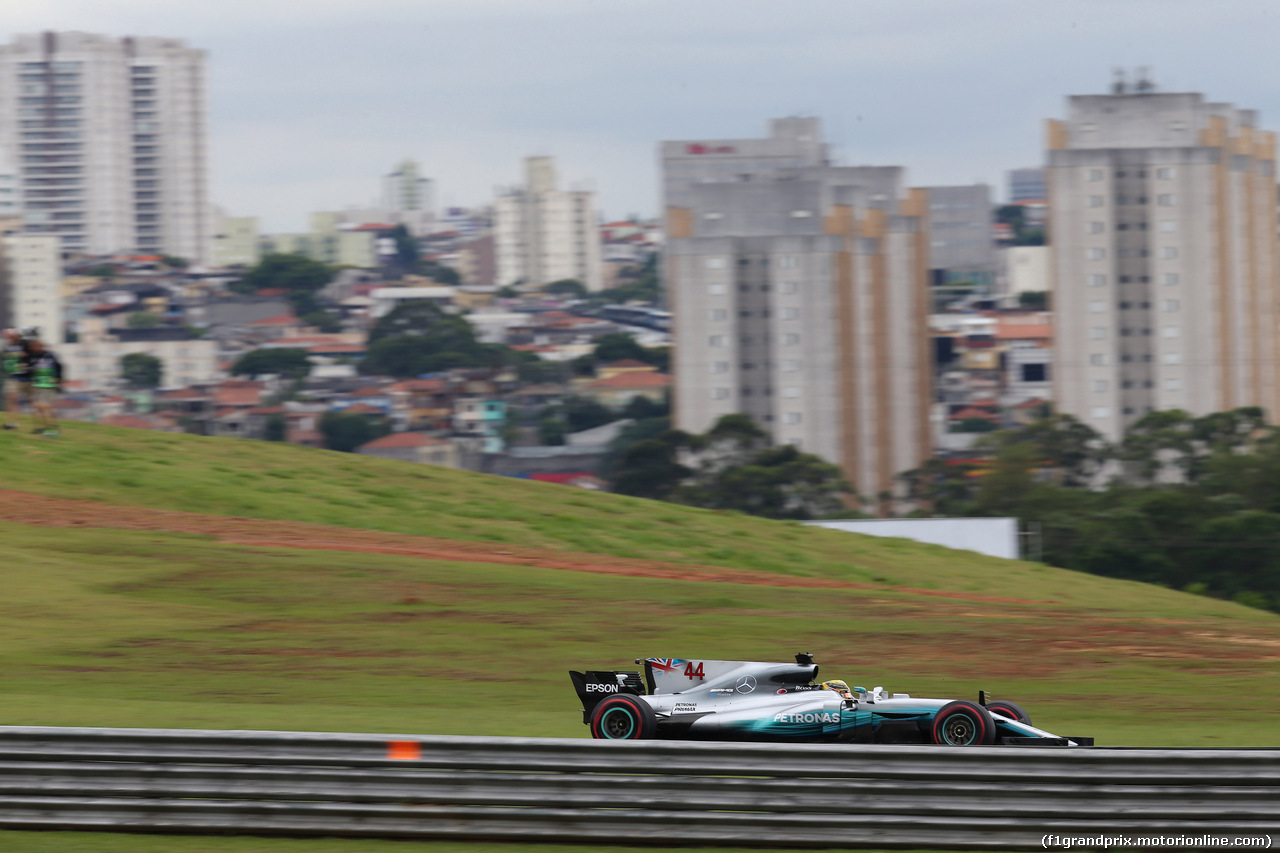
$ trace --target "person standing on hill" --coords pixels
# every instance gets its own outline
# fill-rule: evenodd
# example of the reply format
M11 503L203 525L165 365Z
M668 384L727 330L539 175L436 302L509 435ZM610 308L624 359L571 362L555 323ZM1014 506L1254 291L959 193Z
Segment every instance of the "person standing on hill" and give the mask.
M4 407L6 414L4 429L13 430L19 427L16 418L21 411L23 402L30 399L30 355L27 343L16 329L5 329L3 335L3 351L4 389Z
M57 396L62 384L62 366L54 353L46 348L37 337L28 341L28 351L30 360L31 394L38 421L37 425L33 432L51 437L59 435L55 406Z

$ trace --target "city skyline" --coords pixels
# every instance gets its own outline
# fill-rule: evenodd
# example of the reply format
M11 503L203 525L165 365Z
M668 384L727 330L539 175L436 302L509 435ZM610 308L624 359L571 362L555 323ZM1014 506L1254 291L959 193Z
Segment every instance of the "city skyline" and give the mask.
M1112 67L1150 67L1161 91L1208 91L1260 109L1264 122L1280 112L1280 91L1255 68L1267 68L1269 36L1280 16L1268 3L1240 1L1208 8L1187 2L1043 3L1034 7L997 0L962 5L926 1L901 10L863 3L813 2L779 17L775 3L710 1L691 7L661 0L638 11L557 0L450 2L316 2L301 21L291 4L233 0L214 9L141 0L108 2L17 0L7 5L5 41L20 33L50 30L180 38L209 54L212 200L231 216L259 215L268 231L296 230L310 211L367 205L378 196L381 176L395 163L414 158L437 183L441 206L488 204L497 186L515 184L523 157L544 153L557 157L568 185L595 189L606 217L660 214L657 140L750 137L767 116L804 115L823 117L837 164L906 165L913 185L991 183L1002 197L1005 170L1042 162L1042 118L1060 113L1067 94L1107 91ZM1204 45L1229 45L1229 61Z

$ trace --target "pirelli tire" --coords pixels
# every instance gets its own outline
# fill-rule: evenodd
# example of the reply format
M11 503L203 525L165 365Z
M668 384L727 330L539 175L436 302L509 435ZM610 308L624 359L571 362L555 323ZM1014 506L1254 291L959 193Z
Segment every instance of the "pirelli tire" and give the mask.
M1002 700L988 701L985 706L989 712L1001 714L1017 722L1027 725L1032 725L1029 715L1022 706L1010 701Z
M959 747L992 745L996 736L996 726L992 715L983 707L975 703L964 700L956 700L942 707L934 717L930 730L932 742L937 745Z
M603 700L597 705L591 716L590 729L593 738L618 740L625 739L646 739L655 738L657 731L657 720L654 710L642 699L632 694L619 694Z

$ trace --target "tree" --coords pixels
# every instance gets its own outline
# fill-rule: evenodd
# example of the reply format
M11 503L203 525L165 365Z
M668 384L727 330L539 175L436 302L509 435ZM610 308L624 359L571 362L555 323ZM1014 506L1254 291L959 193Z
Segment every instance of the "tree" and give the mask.
M748 514L771 518L808 519L837 512L844 507L842 496L852 491L839 468L812 454L802 453L793 444L759 450L741 462L721 468L709 477L696 478L694 483L677 490L675 499L705 508L739 511Z
M121 376L127 387L134 390L153 389L159 387L162 383L163 371L163 362L157 357L144 353L130 353L120 358L120 368Z
M652 438L644 439L633 444L622 454L613 483L613 490L618 493L638 497L660 500L668 500L684 480L694 473L679 461L679 455L688 445L689 436L681 431L667 430Z
M446 314L428 300L412 300L399 305L375 324L369 335L369 349L359 369L366 374L408 377L460 367L496 367L518 361L512 351L500 345L483 344L478 339L471 324L461 317Z
M113 278L116 273L116 268L111 264L106 263L96 265L88 270L87 275L100 278L105 280Z
M240 356L231 368L231 373L238 376L279 375L292 379L300 379L310 374L311 365L307 351L300 348L273 348L252 350Z
M1047 291L1023 291L1018 294L1018 302L1020 308L1032 310L1047 310L1049 307L1049 295Z
M190 262L186 259L181 257L164 254L161 254L161 261L167 266L173 269L180 269L184 270L188 268Z
M268 441L281 442L285 441L287 433L287 423L283 415L279 413L275 413L268 416L264 426L264 439Z
M390 430L385 418L335 412L324 413L319 422L319 430L325 437L325 445L328 449L343 452L351 452L364 444L389 434Z
M593 354L596 363L607 363L629 359L641 361L647 361L648 351L637 342L629 333L622 332L607 334L598 339Z
M320 333L330 334L340 332L342 327L341 320L337 315L325 310L316 310L300 316L300 320L306 325L316 327Z
M296 315L302 316L321 309L315 295L333 279L333 268L300 254L267 253L258 264L246 271L240 282L232 286L233 291L244 293L255 293L263 290L276 289L285 291Z
M146 329L159 327L162 323L162 318L152 312L144 310L131 312L128 316L127 321L128 328L133 329Z
M542 289L544 293L558 295L562 295L574 298L582 298L587 295L587 291L584 285L579 281L575 279L561 279L545 285Z

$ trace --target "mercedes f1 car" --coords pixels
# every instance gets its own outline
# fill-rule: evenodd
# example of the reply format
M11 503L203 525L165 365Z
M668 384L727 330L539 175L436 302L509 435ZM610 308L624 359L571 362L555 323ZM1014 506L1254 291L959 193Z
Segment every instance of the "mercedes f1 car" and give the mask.
M637 671L570 671L571 680L583 704L583 721L596 739L638 739L649 738L948 745L1093 746L1093 738L1058 736L1033 727L1025 710L1014 702L990 699L980 691L978 701L915 698L907 694L848 686L843 680L817 681L819 668L810 654L797 654L794 663L781 663L651 658L634 662L643 665L643 675Z

